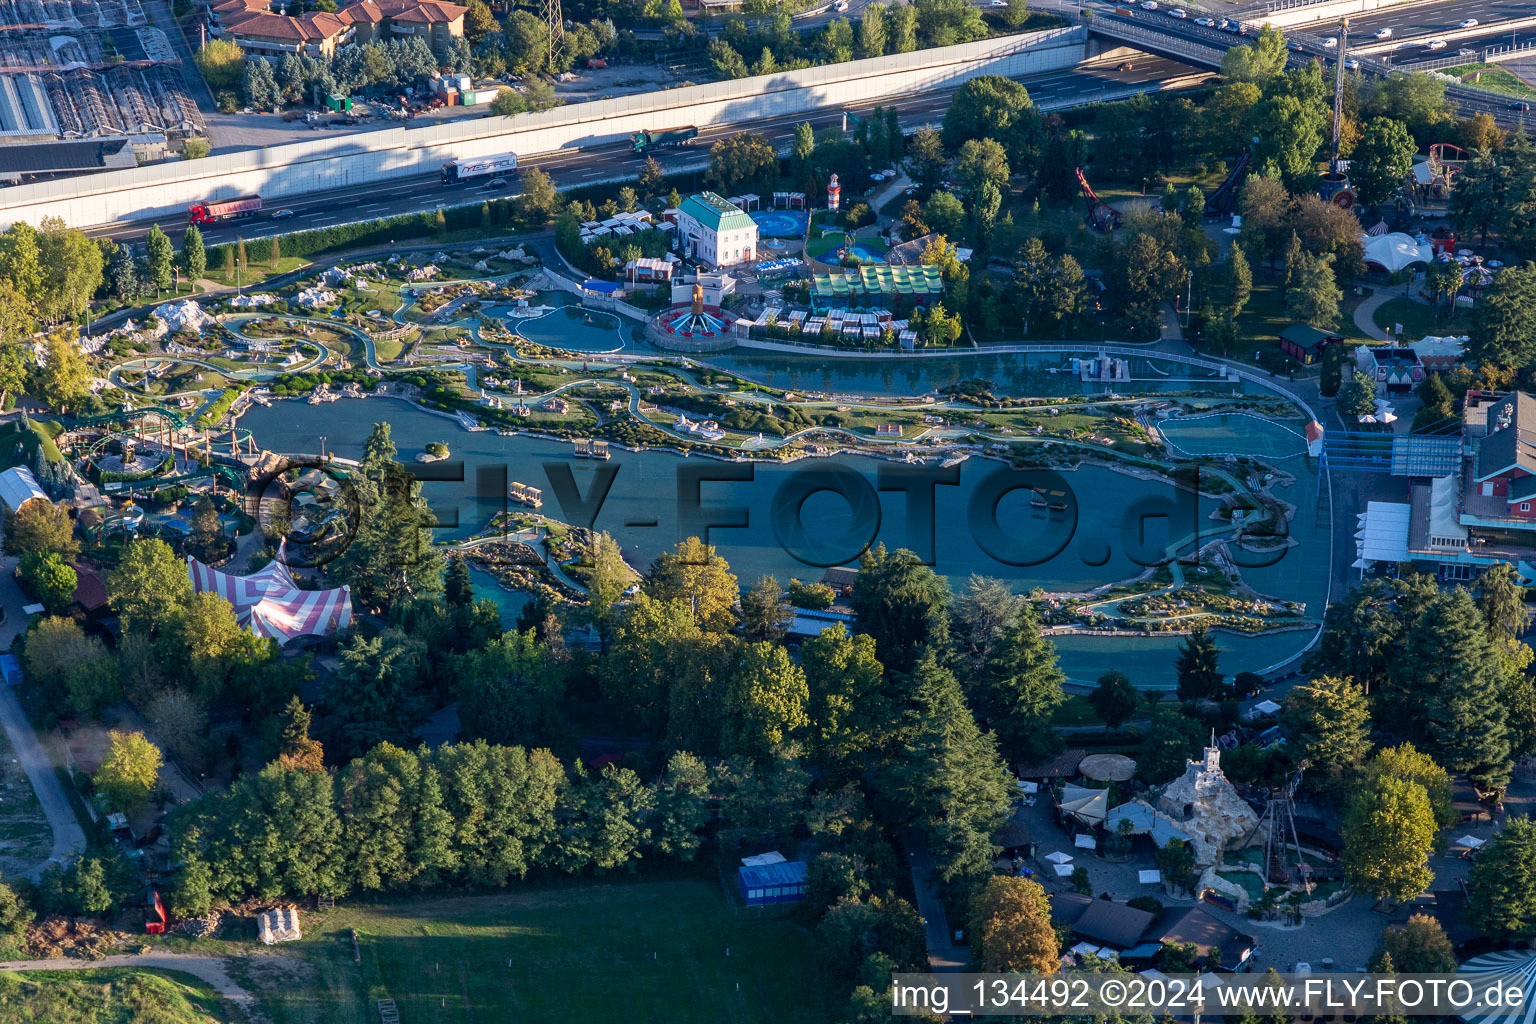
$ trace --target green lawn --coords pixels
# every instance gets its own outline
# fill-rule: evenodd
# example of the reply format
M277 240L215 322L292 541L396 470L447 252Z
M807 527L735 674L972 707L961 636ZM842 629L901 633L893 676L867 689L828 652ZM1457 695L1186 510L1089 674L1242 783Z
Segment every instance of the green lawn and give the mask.
M182 973L120 968L42 972L0 973L0 1024L126 1024L149 1020L159 1024L206 1024L244 1020L206 985Z
M611 1024L615 1021L767 1023L820 1020L812 935L783 917L733 916L718 883L712 879L583 881L563 885L373 904L345 901L329 912L305 915L304 940L284 945L278 952L303 958L313 969L301 983L259 955L232 960L235 979L259 992L274 1024L377 1024L376 999L394 998L403 1022L563 1021L567 1024ZM203 952L231 952L231 942L173 943ZM354 927L360 935L362 964L354 964L350 932Z
M1262 267L1255 267L1253 288L1250 299L1237 321L1238 341L1229 354L1231 358L1255 364L1271 372L1280 373L1304 370L1299 364L1280 351L1279 332L1294 323L1296 319L1286 311L1283 278L1281 272ZM1353 311L1367 295L1357 295L1353 288L1346 288L1341 302L1337 333L1347 340L1359 342L1371 340L1354 324Z
M1490 63L1473 63L1446 69L1443 73L1465 79L1464 84L1473 87L1527 99L1536 98L1536 90L1510 72ZM1465 77L1480 72L1475 79Z
M1057 707L1053 713L1052 720L1053 725L1083 725L1103 722L1094 710L1086 697L1078 695L1068 696L1067 701Z
M406 344L406 338L395 338L384 340L375 340L374 345L376 357L380 362L391 362L399 358Z
M1469 312L1459 310L1457 315L1449 319L1444 318L1446 308L1442 305L1437 309L1411 299L1399 297L1385 302L1374 311L1373 318L1376 325L1384 330L1391 330L1399 323L1403 325L1402 337L1411 340L1416 340L1427 335L1463 335L1470 330L1472 318Z

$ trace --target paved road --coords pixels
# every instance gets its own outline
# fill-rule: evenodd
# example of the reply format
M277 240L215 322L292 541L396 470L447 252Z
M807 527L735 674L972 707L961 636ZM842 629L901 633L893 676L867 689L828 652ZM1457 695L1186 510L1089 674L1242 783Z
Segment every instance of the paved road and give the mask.
M275 221L269 217L211 225L203 230L207 245L259 237L494 199L508 193L488 189L483 181L444 186L437 172L413 177L338 188L314 195L271 200L267 210L292 209L293 217ZM842 110L866 114L876 106L896 106L908 131L941 121L954 90L936 90L910 96L761 119L751 122L701 128L698 139L691 145L654 153L668 175L703 171L710 142L744 131L758 132L777 145L788 145L799 122L810 122L817 130L840 125ZM1147 88L1165 80L1201 74L1204 70L1173 59L1148 56L1133 59L1129 70L1119 71L1116 63L1086 63L1075 68L1021 78L1037 105L1058 108L1130 88ZM523 168L538 168L551 175L557 186L568 188L637 176L644 161L625 142L531 157L522 162ZM179 217L161 217L153 220L105 225L87 229L89 235L138 241L154 222L177 228Z
M63 788L50 757L39 741L14 692L10 687L0 685L0 720L12 748L32 786L53 833L53 842L48 861L27 872L27 876L36 879L49 864L65 862L71 853L86 848L85 835ZM14 577L16 557L0 558L0 603L4 609L4 622L0 626L0 650L9 648L16 635L24 630L28 619L22 608L27 602Z
M239 1006L247 1019L266 1019L257 1009L255 1000L251 993L233 980L227 971L227 958L203 955L162 952L158 953L110 955L96 960L61 958L0 962L0 971L40 971L83 970L120 967L137 968L153 968L180 972L191 975L208 984L222 997ZM270 959L289 960L285 956Z

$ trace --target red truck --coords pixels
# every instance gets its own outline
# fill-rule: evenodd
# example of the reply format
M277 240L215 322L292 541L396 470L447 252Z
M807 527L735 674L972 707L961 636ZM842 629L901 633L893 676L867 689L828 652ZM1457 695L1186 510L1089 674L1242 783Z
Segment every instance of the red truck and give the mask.
M260 195L253 195L227 200L193 204L188 209L188 222L193 225L210 224L225 220L250 218L262 210L262 201Z

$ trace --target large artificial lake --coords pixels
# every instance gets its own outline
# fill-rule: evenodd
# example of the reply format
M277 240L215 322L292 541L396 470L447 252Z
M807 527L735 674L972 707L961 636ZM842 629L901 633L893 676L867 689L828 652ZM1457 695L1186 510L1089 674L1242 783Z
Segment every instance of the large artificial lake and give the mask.
M570 444L529 437L465 431L454 421L392 399L362 399L312 406L292 400L250 409L241 419L264 449L316 453L320 435L338 457L357 458L374 421L388 421L402 460L408 463L431 441L446 441L464 468L464 483L430 482L424 490L441 522L456 514L459 526L438 531L445 538L468 535L504 506L499 496L476 497L477 469L505 465L507 477L545 490L545 514L582 523L577 510L561 508L549 470L571 472L579 495L590 496L599 472L614 472L612 487L591 525L612 534L638 568L707 521L746 525L711 526L709 535L744 586L762 574L813 580L869 535L891 547L923 548L931 535L934 564L958 590L972 573L1007 579L1016 590L1078 591L1133 576L1143 568L1130 549L1154 550L1212 528L1209 503L1177 505L1171 485L1092 465L1063 475L1075 513L1038 508L1032 490L1014 490L995 502L997 531L977 538L969 524L973 504L988 512L994 505L987 492L1002 464L974 458L956 467L958 484L932 488L933 530L908 520L908 494L885 491L857 514L842 496L822 490L803 500L797 532L783 506L791 505L808 472L835 466L870 485L852 484L853 492L872 493L880 471L898 469L894 462L853 455L791 464L751 463L752 480L703 482L697 512L680 495L680 474L745 472L748 466L663 452L617 453L611 462L597 465L573 458ZM1245 570L1246 581L1266 595L1305 602L1317 616L1327 591L1327 525L1312 513L1318 502L1316 474L1299 470L1296 484L1282 489L1281 498L1301 508L1291 524L1295 545L1271 567ZM1076 681L1089 682L1112 667L1126 671L1139 686L1171 687L1177 637L1058 637L1064 671ZM1305 631L1253 637L1218 634L1226 671L1261 670L1295 655L1312 636Z

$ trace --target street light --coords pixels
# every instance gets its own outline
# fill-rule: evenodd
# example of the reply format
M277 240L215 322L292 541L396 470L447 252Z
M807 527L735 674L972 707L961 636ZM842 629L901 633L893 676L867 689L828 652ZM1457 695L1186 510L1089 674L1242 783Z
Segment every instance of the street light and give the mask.
M1187 270L1187 285L1185 315L1185 322L1184 326L1186 331L1190 328L1190 308L1192 300L1192 288L1193 270Z

